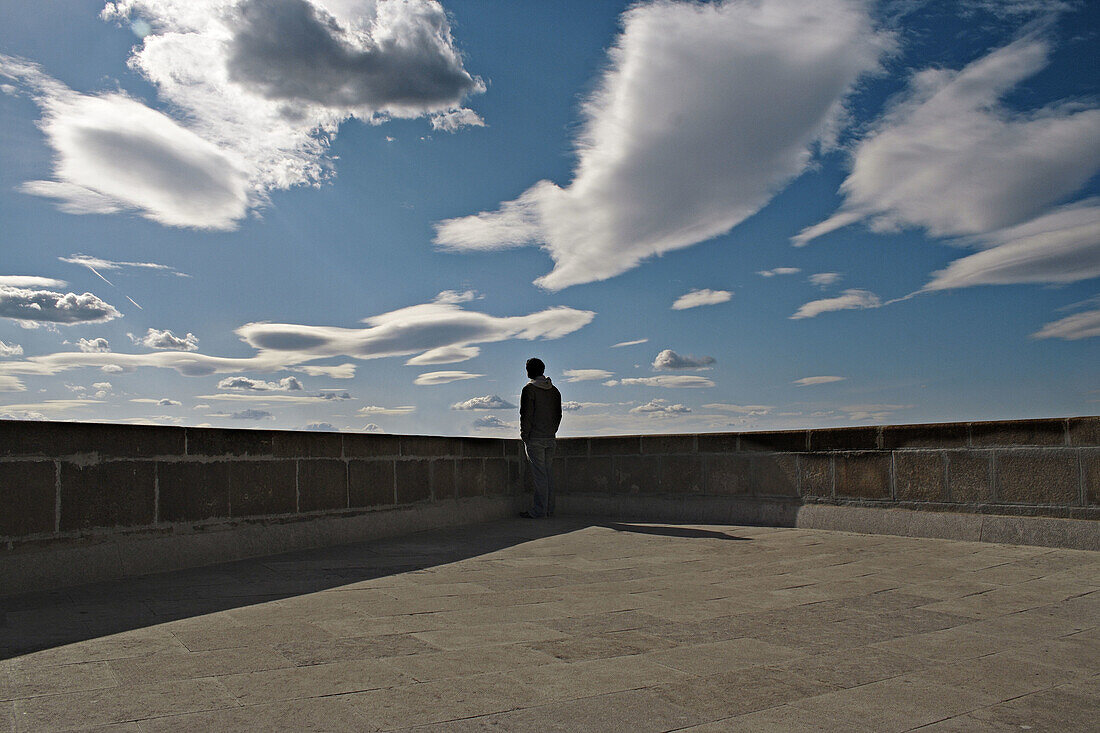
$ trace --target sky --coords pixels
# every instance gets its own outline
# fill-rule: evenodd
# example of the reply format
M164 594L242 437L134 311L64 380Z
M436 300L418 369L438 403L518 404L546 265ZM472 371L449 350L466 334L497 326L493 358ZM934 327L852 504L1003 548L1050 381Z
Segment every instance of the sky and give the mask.
M516 436L525 359L540 356L565 399L561 435L680 433L1094 415L1100 404L1100 5L1052 0L817 0L655 1L303 0L0 0L0 418L418 434Z

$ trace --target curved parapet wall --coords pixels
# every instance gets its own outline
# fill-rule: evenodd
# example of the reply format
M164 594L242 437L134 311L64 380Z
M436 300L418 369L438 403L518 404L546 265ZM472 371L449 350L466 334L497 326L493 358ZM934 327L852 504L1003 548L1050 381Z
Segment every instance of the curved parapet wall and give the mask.
M527 501L521 445L517 440L9 421L0 421L0 594L203 564L508 516ZM772 524L1100 549L1100 496L1100 416L1056 419L869 427L772 432L572 438L559 440L555 469L559 512L608 518Z

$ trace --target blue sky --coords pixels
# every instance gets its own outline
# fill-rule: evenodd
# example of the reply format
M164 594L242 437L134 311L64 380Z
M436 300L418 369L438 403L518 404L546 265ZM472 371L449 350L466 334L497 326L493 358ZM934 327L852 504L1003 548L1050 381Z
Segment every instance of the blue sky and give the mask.
M1096 414L1100 399L1100 88L1100 12L1095 4L1038 0L659 2L434 2L427 0L60 0L38 5L1 0L0 9L0 417L438 434L514 435L525 358L541 355L568 404L562 434L691 432Z

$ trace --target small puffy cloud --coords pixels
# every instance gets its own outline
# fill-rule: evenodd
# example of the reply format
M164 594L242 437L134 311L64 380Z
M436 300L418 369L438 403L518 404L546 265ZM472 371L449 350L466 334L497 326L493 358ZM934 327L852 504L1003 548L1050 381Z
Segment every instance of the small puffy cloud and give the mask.
M65 325L106 322L121 316L119 311L93 294L88 292L82 294L57 292L49 290L31 289L0 285L0 316L28 324L48 323Z
M150 327L145 336L139 337L131 333L127 334L135 345L142 345L148 348L164 350L187 351L198 351L198 339L191 332L182 337L176 336L169 330L158 330Z
M99 337L92 339L88 339L81 337L77 343L78 350L85 353L106 353L111 351L109 341L103 337Z
M411 405L392 407L386 407L370 405L359 409L356 414L365 415L406 415L415 411L416 407Z
M1067 340L1078 340L1100 336L1100 310L1091 310L1077 313L1044 325L1040 330L1031 336L1038 339L1055 338Z
M699 290L693 290L681 296L675 301L671 307L675 310L683 310L708 305L713 305L729 301L733 295L730 291L720 290L701 289Z
M353 399L349 392L345 390L333 389L326 390L321 390L318 396L320 400L329 401L340 401Z
M707 368L716 362L715 358L708 356L697 357L690 355L682 356L670 349L665 349L656 356L651 367L656 370L674 370Z
M337 428L330 423L326 422L312 422L305 425L303 429L308 431L337 432Z
M168 398L154 399L156 398L134 398L129 401L137 403L153 404L158 406L173 407L182 405L182 402Z
M518 426L514 423L507 422L496 416L484 416L474 420L472 424L474 428L481 429L497 429L501 430L508 429L516 429Z
M273 415L267 411L249 408L241 411L234 412L228 415L229 419L240 420L253 420L274 419Z
M464 401L456 403L451 406L451 410L484 410L513 409L517 406L508 402L498 395L485 395L487 396L474 397Z
M482 117L472 110L465 108L430 116L430 122L433 129L448 132L454 132L463 127L482 127L486 125Z
M64 281L51 278L33 276L0 276L0 288L49 289L63 288L68 284Z
M383 428L375 423L368 423L362 428L362 432L373 433L383 433L385 432Z
M644 260L721 235L762 208L784 184L808 168L815 146L831 143L844 113L844 100L862 75L877 69L880 55L893 44L890 36L876 29L867 3L857 0L761 0L757 2L658 2L633 4L622 16L622 31L608 52L609 61L583 108L584 118L576 139L577 157L572 183L563 187L545 179L494 210L438 223L435 241L443 249L475 251L530 245L543 247L554 261L554 270L535 283L550 290L606 279L635 267Z
M643 344L648 342L650 340L647 338L621 342L612 345L611 348L618 348L630 346Z
M196 404L192 409L196 410L209 409L210 409L210 404L201 403L200 404Z
M799 386L809 386L835 382L841 381L847 378L838 376L813 376L794 380L792 383Z
M654 399L647 403L633 408L629 410L630 413L641 414L645 414L651 416L664 416L686 414L693 412L690 408L682 404L673 404L664 399Z
M427 365L456 363L473 359L481 353L478 346L458 346L452 345L429 350L407 360L405 365Z
M486 376L482 374L477 374L460 371L437 371L420 374L414 381L414 384L422 386L431 386L445 384L457 381L473 379Z
M24 351L22 346L18 344L9 344L1 340L0 341L0 358L4 358L23 355Z
M103 373L108 374L119 374L123 373L127 371L124 367L116 364L105 364L100 368Z
M879 308L882 304L878 296L869 291L857 289L848 289L840 296L832 298L820 299L803 304L789 319L800 319L811 318L826 312L855 309Z
M957 71L934 67L913 75L907 92L897 99L872 131L855 147L850 174L840 186L845 202L831 218L804 230L793 239L797 245L866 218L874 230L886 231L919 226L934 236L976 235L1014 226L1033 218L1082 187L1100 168L1100 109L1079 103L1064 103L1029 112L1017 112L999 103L1012 89L1047 66L1050 47L1038 32L1032 32Z
M698 376L678 375L660 375L651 377L631 378L626 378L604 382L605 386L644 386L668 388L703 388L712 387L716 384L710 379Z
M768 270L762 270L757 272L758 275L768 278L776 276L797 274L802 271L800 268L788 267L778 267Z
M704 408L736 413L751 416L759 416L767 414L776 408L774 406L760 405L741 405L726 403L710 403L702 405Z
M276 382L270 382L242 376L235 376L223 379L218 382L217 388L223 390L234 390L254 392L260 392L279 391L283 392L292 391L301 391L305 388L296 377L286 377Z
M0 392L20 392L26 390L25 384L18 378L14 376L8 376L0 375Z
M576 382L598 380L606 379L613 376L614 372L598 369L571 369L563 371L563 375L566 377L568 382Z
M561 406L563 411L568 412L577 411L583 408L585 404L575 401L563 401Z
M824 272L822 273L816 273L809 276L808 281L817 287L824 288L834 284L839 281L842 277L841 273L833 272Z

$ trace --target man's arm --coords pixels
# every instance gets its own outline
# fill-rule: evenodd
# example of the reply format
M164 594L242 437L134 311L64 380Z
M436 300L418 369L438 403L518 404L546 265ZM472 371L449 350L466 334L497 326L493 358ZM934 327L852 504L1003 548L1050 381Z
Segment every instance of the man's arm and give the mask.
M554 431L556 433L561 423L563 415L562 404L562 400L560 392L555 387L556 403L556 417Z
M534 398L533 387L526 385L521 392L520 419L521 438L524 442L529 439L532 428L534 412Z

